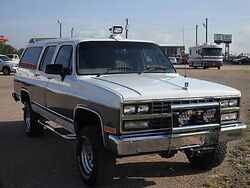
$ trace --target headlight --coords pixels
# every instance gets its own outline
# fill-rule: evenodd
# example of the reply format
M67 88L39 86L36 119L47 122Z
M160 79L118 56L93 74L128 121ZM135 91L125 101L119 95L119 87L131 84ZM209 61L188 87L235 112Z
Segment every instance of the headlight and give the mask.
M229 106L231 107L238 106L238 100L236 99L232 100L229 101Z
M130 106L124 106L124 108L123 113L126 114L132 114L136 112L136 106L128 105Z
M227 107L228 107L229 103L229 100L222 100L220 103L222 108Z
M125 122L124 125L124 129L129 130L145 129L147 129L149 126L149 122L147 121L127 121L129 122Z
M222 114L221 117L221 121L237 120L238 116L238 113L230 113L228 114Z
M145 113L149 112L149 106L147 105L139 105L137 111L139 113Z
M123 113L126 114L136 114L136 113L140 114L149 113L150 109L149 105L147 104L143 104L139 105L125 105L123 109Z
M234 107L238 106L238 99L233 99L229 100L223 100L219 103L221 103L221 107L223 108L228 107Z

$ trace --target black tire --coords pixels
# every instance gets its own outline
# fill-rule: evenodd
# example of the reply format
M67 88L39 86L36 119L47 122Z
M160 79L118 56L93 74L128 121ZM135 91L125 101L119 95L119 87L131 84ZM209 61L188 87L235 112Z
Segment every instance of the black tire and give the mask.
M9 67L3 67L2 71L3 73L3 75L10 75L11 72Z
M199 68L197 66L193 66L194 70L195 69Z
M34 112L32 110L31 106L29 102L26 102L24 108L24 126L26 134L30 137L37 137L43 135L44 129L42 125L38 123L38 118L39 120L40 116Z
M221 67L219 66L217 68L219 71Z
M220 165L224 160L226 156L227 150L227 144L223 142L224 143L219 143L214 150L214 151L200 155L201 156L195 156L191 157L190 154L191 153L186 153L186 155L188 159L192 166L198 169L205 170L209 170Z
M113 175L112 173L115 165L116 159L114 155L110 152L104 150L100 128L94 125L88 125L80 130L79 134L77 136L77 161L81 176L84 182L88 185L98 185L105 184L112 181Z

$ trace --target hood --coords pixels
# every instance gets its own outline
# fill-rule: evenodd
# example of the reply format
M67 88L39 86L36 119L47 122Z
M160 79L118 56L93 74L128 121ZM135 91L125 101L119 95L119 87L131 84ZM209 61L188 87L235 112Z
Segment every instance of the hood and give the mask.
M172 73L168 74L158 73L143 73L141 74L135 74L113 75L105 75L98 77L92 77L86 80L85 81L116 92L120 94L123 97L124 101L137 100L147 100L177 98L189 98L204 97L239 96L241 95L240 91L230 87L224 85L202 80L185 77L183 77L178 74ZM188 87L185 87L185 83L188 83Z
M13 61L3 61L4 63L13 64L17 64Z

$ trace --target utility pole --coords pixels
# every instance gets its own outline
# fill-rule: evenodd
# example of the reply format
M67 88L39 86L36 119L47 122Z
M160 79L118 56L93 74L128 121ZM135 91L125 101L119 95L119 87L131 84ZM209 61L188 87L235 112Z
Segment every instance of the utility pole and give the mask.
M196 47L198 44L198 25L196 25Z
M59 35L61 39L62 37L62 22L59 20L56 21L59 23Z
M183 39L182 43L183 41L183 47L185 43L184 36L184 27L182 25L182 41Z
M206 44L208 41L208 18L206 18L205 28L206 30Z
M126 18L126 23L125 28L126 40L128 37L128 18Z
M71 30L71 38L73 38L74 27L72 27Z

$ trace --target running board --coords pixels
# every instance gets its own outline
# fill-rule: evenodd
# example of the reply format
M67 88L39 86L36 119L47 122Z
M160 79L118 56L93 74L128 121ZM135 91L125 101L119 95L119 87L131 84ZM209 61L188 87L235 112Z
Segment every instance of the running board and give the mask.
M51 121L47 120L43 118L42 118L38 120L38 124L39 123L42 125L46 128L52 131L62 137L69 140L76 140L76 135L63 128L63 127Z

